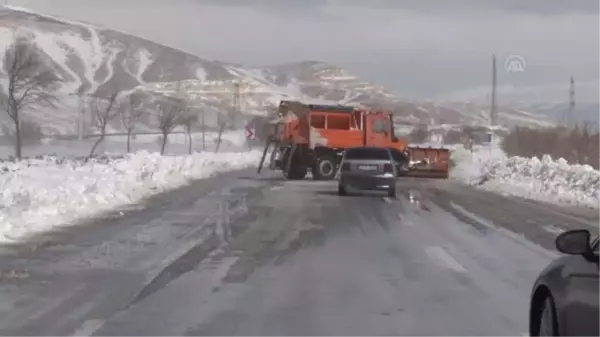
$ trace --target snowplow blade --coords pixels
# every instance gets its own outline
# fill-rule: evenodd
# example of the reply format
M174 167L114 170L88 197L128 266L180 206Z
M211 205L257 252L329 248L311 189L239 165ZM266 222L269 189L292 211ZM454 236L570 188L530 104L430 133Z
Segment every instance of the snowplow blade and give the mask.
M447 179L448 177L448 172L444 171L439 171L420 169L412 169L402 176L407 177L426 178L437 179Z
M433 178L446 179L448 178L450 167L450 150L442 148L422 147L408 147L410 161L409 170L404 176L411 177Z

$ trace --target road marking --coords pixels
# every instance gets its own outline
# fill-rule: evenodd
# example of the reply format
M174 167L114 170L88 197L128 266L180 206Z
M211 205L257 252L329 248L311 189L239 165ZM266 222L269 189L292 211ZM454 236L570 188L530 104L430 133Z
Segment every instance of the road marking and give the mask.
M82 325L71 335L73 336L90 336L104 325L105 321L104 319L90 319L85 321L84 321Z
M223 280L227 275L232 266L238 261L239 257L235 256L231 257L227 257L223 259L217 268L214 272L212 279L212 285L213 289L220 287Z
M552 234L558 235L564 232L565 230L552 225L547 225L543 227L544 230Z
M413 226L415 225L414 222L413 222L407 218L402 215L404 214L398 213L397 215L401 222L401 224L412 227Z
M279 185L275 185L277 186L273 186L269 189L272 190L274 191L283 189L283 186Z
M389 197L383 197L383 199L386 203L391 204L393 202L391 198Z
M465 272L466 270L464 267L442 248L437 246L426 247L426 252L429 257L440 262L447 267L456 271L461 272Z
M480 224L504 236L508 239L510 239L519 244L537 253L550 259L554 259L560 256L558 253L549 250L543 247L528 239L524 236L500 226L497 226L490 221L482 218L468 211L461 206L450 201L450 206L463 215Z

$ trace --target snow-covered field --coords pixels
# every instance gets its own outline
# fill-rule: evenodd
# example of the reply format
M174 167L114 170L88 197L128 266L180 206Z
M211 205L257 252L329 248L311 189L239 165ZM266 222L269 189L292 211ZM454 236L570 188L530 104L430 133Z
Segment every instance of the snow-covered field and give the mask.
M456 164L451 174L451 178L462 181L470 185L504 194L553 203L598 208L600 201L600 172L587 165L570 165L563 159L554 159L547 155L541 160L535 158L507 157L499 147L476 147L472 152L457 146L453 151L452 156Z
M85 139L81 141L75 140L45 140L40 144L23 147L23 157L31 157L43 155L54 155L62 157L78 157L87 156L96 139ZM219 150L219 152L235 152L248 150L244 132L240 130L224 132ZM155 134L153 135L137 135L131 142L132 153L143 150L150 152L159 152L161 135ZM186 136L180 133L168 135L168 142L166 147L165 154L170 155L184 155L188 153L188 148ZM108 136L103 143L98 147L97 153L126 153L126 136ZM205 150L211 152L215 150L218 137L217 132L206 132L204 139ZM192 136L192 148L193 152L203 152L203 138L201 133L194 133ZM8 159L14 152L12 146L5 144L0 144L0 159Z

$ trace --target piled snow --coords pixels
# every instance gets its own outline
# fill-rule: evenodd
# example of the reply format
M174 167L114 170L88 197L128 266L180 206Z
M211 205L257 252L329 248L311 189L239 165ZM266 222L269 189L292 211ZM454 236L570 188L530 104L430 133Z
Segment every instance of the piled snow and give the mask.
M453 160L456 164L451 173L451 177L471 185L509 195L559 204L569 204L594 208L598 208L600 203L600 172L587 165L571 165L563 159L554 160L548 154L541 159L535 158L507 157L501 149L496 147L488 148L475 148L472 153L462 148L455 149L452 154Z
M0 242L23 239L32 233L49 230L56 226L65 226L78 219L93 216L105 211L131 204L135 204L152 195L187 184L194 179L207 178L221 172L236 170L256 165L261 155L259 151L240 153L200 153L184 156L162 156L158 154L143 151L117 158L99 159L85 163L75 160L64 160L54 157L44 157L40 159L31 159L16 163L0 163Z

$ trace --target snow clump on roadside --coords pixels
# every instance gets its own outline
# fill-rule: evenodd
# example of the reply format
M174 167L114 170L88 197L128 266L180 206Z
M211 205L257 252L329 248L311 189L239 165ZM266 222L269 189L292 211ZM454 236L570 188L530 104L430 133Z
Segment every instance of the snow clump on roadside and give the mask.
M32 233L50 230L55 227L68 225L79 219L90 217L126 205L137 203L150 196L187 184L193 180L211 177L219 173L241 169L256 165L261 154L258 150L241 153L199 153L183 156L161 156L160 154L141 151L136 153L117 157L105 156L88 162L47 156L15 162L0 162L0 242L18 240Z
M536 158L508 157L498 148L477 148L472 152L459 147L452 153L455 164L450 177L470 185L501 193L531 199L559 204L567 204L595 208L599 208L600 172L587 165L578 165L570 164L562 158L555 160L548 155L544 155L541 159Z

